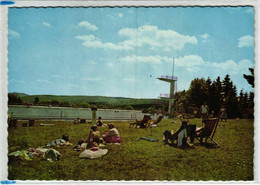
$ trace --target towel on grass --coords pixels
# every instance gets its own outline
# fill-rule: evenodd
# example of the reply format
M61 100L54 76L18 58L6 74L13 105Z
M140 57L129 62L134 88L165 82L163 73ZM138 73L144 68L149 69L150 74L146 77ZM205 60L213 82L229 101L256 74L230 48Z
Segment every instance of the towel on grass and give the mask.
M144 137L140 137L139 141L140 140L145 140L153 142L160 141L158 139L148 138Z

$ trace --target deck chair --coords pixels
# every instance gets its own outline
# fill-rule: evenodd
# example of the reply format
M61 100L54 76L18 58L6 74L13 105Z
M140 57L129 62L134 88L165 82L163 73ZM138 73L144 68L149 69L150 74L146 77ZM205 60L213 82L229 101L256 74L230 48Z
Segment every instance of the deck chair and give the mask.
M211 118L213 119L208 119L203 122L205 123L204 126L202 128L198 128L196 131L196 136L194 137L200 141L200 143L204 143L205 144L209 138L212 142L213 142L218 146L220 145L213 139L216 132L217 127L218 125L219 119L217 118Z
M130 123L130 126L128 127L133 127L136 126L134 127L140 126L140 128L143 127L141 128L145 128L148 122L151 118L151 116L149 115L144 115L144 116L142 120L138 120L137 118L136 122Z
M162 120L164 116L162 115L160 115L157 119L149 121L148 125L149 123L149 126L153 125L157 125L158 127L158 123L162 121L160 120Z
M12 127L16 128L17 126L17 119L10 119L9 118L8 123L9 128L13 128Z
M33 119L29 120L29 126L34 126L35 124L35 120L31 120Z

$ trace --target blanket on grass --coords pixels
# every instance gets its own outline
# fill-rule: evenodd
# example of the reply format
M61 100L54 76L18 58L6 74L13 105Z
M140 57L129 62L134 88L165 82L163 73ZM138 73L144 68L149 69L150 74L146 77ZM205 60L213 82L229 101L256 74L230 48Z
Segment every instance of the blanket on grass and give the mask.
M101 149L97 147L94 147L90 149L87 149L80 154L79 157L80 158L82 159L83 158L93 159L101 157L104 155L106 155L108 151L108 149Z

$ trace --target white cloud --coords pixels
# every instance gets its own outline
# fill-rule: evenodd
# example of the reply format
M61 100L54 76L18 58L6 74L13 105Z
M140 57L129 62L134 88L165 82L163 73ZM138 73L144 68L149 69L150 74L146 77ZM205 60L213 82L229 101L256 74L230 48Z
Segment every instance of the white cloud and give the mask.
M110 14L106 15L108 18L113 19L115 19L113 18L115 17Z
M37 82L50 84L51 82L47 80L39 79L38 78Z
M133 63L138 62L142 63L157 64L162 64L162 61L168 61L171 59L167 57L162 57L157 55L155 56L139 56L133 55L131 56L127 56L119 59L120 61L125 62Z
M119 57L119 61L133 63L137 62L142 63L157 64L168 63L172 63L174 58L162 56L157 55L153 56L142 56L130 55L132 56L128 56L120 58ZM192 67L199 66L205 64L204 60L199 56L197 55L186 55L188 56L178 57L180 58L175 58L175 65L181 67L194 68Z
M101 79L97 77L92 77L94 78L81 78L81 80L88 81L97 81L101 80Z
M235 75L240 74L238 75L245 73L245 70L246 72L248 68L253 66L253 64L250 60L246 59L242 60L241 60L237 62L236 62L233 60L228 60L224 62L217 63L213 62L211 63L207 62L208 70L213 71L211 70L218 71L219 71L219 73L231 74Z
M92 31L96 31L98 28L98 27L92 24L91 24L87 21L83 21L79 23L78 26L81 27L85 28Z
M86 47L93 48L109 49L116 50L132 50L133 48L124 44L120 43L120 42L116 44L110 42L104 43L98 38L93 35L78 35L80 36L76 36L75 38L83 41L82 45Z
M98 63L94 61L90 61L89 64L96 65Z
M246 47L251 47L252 46L253 48L254 44L254 38L252 36L248 35L244 36L238 39L239 41L238 46L239 48Z
M137 82L138 80L134 77L127 77L129 78L124 78L123 81L132 82Z
M105 64L107 65L105 66L110 67L114 67L114 64L111 62Z
M235 61L231 60L226 60L228 61L218 63L212 62L214 63L206 63L210 66L208 67L213 67L213 69L218 70L224 71L228 73L232 73L234 74L238 72L239 67L237 63Z
M8 30L8 35L10 39L19 38L20 38L20 34L17 32L11 29Z
M123 13L119 13L118 16L118 17L122 18L123 17Z
M204 61L200 56L196 55L188 55L186 56L180 57L175 59L175 62L176 66L186 67L190 68L196 66L200 66L206 63Z
M151 48L149 49L162 49L166 51L177 50L183 49L183 47L187 44L197 44L198 42L196 37L194 36L182 35L172 30L159 30L156 26L144 25L136 29L130 28L126 28L122 29L118 32L120 36L123 36L128 38L128 40L126 40L122 43L132 47L136 47L147 46Z
M116 43L109 42L103 43L99 38L92 35L79 35L75 37L75 38L83 41L82 45L86 47L93 48L97 48L117 50L132 50L138 47L144 47L146 46L154 50L161 49L165 51L180 50L187 44L197 44L198 42L195 36L190 36L182 35L172 30L160 30L155 26L142 26L137 29L125 28L119 31L118 34L123 37L126 37L126 39L120 42Z
M47 27L52 27L52 25L51 24L47 22L43 22L42 24Z
M25 81L16 79L10 79L9 82L16 83L25 84Z
M205 61L201 56L197 55L188 55L181 57L175 58L175 66L178 68L179 72L182 71L191 72L194 74L198 73L201 74L206 74L210 75L215 74L227 74L240 75L251 66L253 65L252 61L246 59L235 62L234 60L229 60L221 62L213 62ZM155 66L154 64L165 64L169 66L170 67L172 66L173 58L169 57L163 57L158 55L152 56L141 56L131 55L133 56L128 56L120 58L119 57L119 61L123 62L134 63L140 63L151 64Z
M200 38L206 39L210 36L208 34L204 34L199 36L202 37Z
M52 78L56 78L56 79L60 78L64 78L60 75L55 74L51 75Z
M75 84L67 84L68 87L77 87L75 88L81 87L79 85Z

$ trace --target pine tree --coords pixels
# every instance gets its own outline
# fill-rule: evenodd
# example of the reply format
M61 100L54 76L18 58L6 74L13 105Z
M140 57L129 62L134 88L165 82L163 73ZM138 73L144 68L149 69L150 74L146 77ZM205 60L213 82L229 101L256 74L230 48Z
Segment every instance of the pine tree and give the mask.
M207 93L206 82L204 78L198 79L200 78L194 78L196 79L192 80L190 87L188 91L188 102L189 102L191 106L199 107L204 103L202 102L207 101Z
M249 68L249 70L251 74L252 75L249 75L243 74L243 76L254 89L254 69L253 68Z
M238 114L238 102L237 97L236 86L233 86L233 82L231 80L229 75L227 74L224 79L222 83L223 91L222 90L223 99L223 103L225 106L226 107L228 116L232 118L236 118Z

